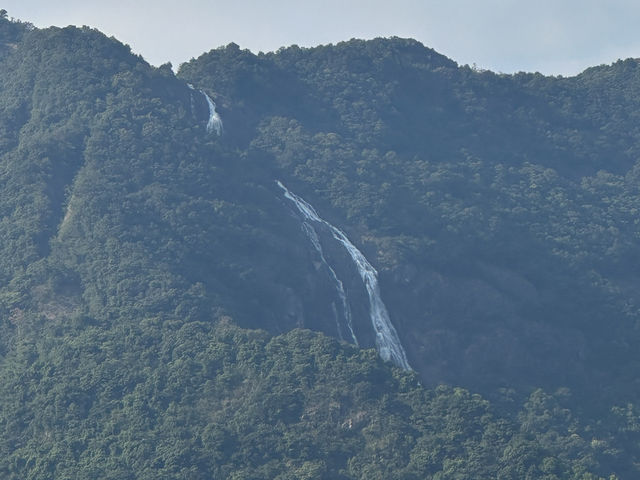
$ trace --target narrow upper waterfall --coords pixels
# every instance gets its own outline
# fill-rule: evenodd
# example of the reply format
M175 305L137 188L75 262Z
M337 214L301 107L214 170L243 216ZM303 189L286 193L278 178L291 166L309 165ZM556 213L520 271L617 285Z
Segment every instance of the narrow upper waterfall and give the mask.
M214 101L202 90L198 90L205 98L207 102L209 111L209 117L208 122L206 128L209 133L215 131L218 136L222 135L223 128L223 124L221 118L216 110L216 105ZM188 83L188 87L192 90L196 90L192 84ZM193 97L191 97L191 107L193 111Z
M201 91L205 97L207 101L209 109L209 117L207 125L207 131L211 133L215 130L216 133L219 137L222 133L223 127L222 121L219 115L216 111L216 106L212 99L205 93Z
M332 234L333 238L342 244L349 254L360 275L368 294L370 317L376 340L376 347L381 357L386 361L391 361L396 365L406 370L411 369L408 362L405 351L400 341L396 330L391 321L387 310L381 297L376 271L363 254L354 246L343 232L320 217L312 206L303 199L289 191L280 181L276 182L283 191L286 198L292 201L302 216L305 230L316 250L321 247L317 233L313 227L314 223L326 226ZM313 231L313 238L309 235L308 230ZM329 267L336 278L334 269ZM352 333L353 333L353 326L349 325ZM326 262L323 254L322 259Z

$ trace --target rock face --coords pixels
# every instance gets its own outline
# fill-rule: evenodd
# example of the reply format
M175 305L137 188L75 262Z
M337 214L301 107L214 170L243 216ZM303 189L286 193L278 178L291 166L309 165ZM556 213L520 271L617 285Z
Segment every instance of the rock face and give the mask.
M443 382L470 385L480 389L532 383L544 384L552 372L573 376L573 380L582 373L587 347L584 335L579 329L537 321L532 313L542 311L540 294L534 285L521 275L502 267L479 264L474 277L453 275L432 270L419 270L414 266L403 266L390 273L383 284L390 308L396 318L411 361L428 384Z
M591 344L580 329L569 325L555 325L536 319L536 314L544 311L541 292L523 276L506 268L484 264L477 265L476 276L456 275L406 264L381 275L381 293L407 354L408 362L421 376L425 384L434 385L442 382L466 385L482 391L490 391L507 386L548 385L551 389L556 382L571 382L576 385L585 380L585 362L590 354L597 354L597 345ZM300 279L291 278L286 286L279 286L273 291L271 320L266 323L264 317L245 326L267 328L275 333L298 327L310 328L353 343L338 327L340 303L332 279L324 267L314 257L312 249L302 234L296 237L304 247L281 261L300 262ZM360 347L372 348L376 346L375 335L371 332L367 297L357 273L343 253L337 250L326 254L342 260L335 272L344 279L345 289L349 296L354 326Z

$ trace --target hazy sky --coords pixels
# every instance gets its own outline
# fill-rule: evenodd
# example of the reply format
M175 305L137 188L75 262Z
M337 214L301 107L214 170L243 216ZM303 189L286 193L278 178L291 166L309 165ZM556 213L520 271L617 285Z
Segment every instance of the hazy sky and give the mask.
M128 44L148 61L156 65L171 61L174 67L213 48L233 42L253 51L271 51L287 45L312 46L356 38L373 38L379 36L413 37L458 62L507 73L518 71L539 71L546 74L574 75L589 66L613 62L619 58L640 57L640 1L636 0L274 0L185 0L176 2L165 0L57 0L0 0L0 7L9 11L9 16L32 22L38 27L76 25L90 25Z

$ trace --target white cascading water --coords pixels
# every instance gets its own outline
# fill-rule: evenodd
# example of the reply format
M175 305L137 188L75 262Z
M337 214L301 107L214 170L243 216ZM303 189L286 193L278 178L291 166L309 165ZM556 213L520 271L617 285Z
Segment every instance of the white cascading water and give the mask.
M351 312L347 299L346 293L342 282L337 276L336 272L334 270L329 264L324 256L324 253L317 233L311 224L304 217L303 222L303 230L311 242L314 248L317 252L322 262L327 268L334 283L343 308L343 314L348 330L355 345L359 345L353 328ZM341 340L345 340L342 335L342 330L337 312L335 314L338 334Z
M314 243L314 239L310 237L316 251L320 245L317 234L311 225L312 222L324 225L331 231L333 237L344 246L351 257L359 273L368 293L372 326L376 335L376 347L382 359L386 361L391 361L396 365L406 370L411 370L406 355L395 328L391 322L388 312L381 298L376 271L361 252L354 246L343 232L320 217L312 206L304 200L287 189L281 182L277 181L278 186L284 191L284 196L294 204L303 217L303 224L309 225L305 230L309 236L308 230L312 229L318 246ZM353 333L352 325L349 330Z
M216 106L212 99L205 93L201 91L205 97L207 101L209 108L209 119L207 125L207 131L210 133L215 130L216 133L219 137L222 133L223 127L222 121L219 115L216 111Z
M198 90L205 98L207 102L209 110L209 117L207 125L207 132L212 133L214 130L219 137L222 133L223 129L223 124L221 118L216 110L216 105L210 97L202 90ZM188 87L192 90L196 90L191 83L187 83ZM191 99L191 107L193 111L193 96Z

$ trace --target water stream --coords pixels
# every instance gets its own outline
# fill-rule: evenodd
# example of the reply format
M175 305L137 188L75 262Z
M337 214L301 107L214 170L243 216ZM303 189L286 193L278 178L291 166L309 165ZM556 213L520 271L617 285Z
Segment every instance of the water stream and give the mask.
M212 99L205 93L201 91L205 97L207 101L209 109L209 117L207 125L207 131L210 133L215 130L216 134L219 136L222 134L223 128L222 120L216 110L216 106Z
M357 338L353 329L351 310L348 303L346 293L342 282L338 277L335 271L326 260L318 235L312 224L307 219L303 219L303 230L311 242L314 248L317 252L322 262L326 267L332 279L341 302L343 316L348 330L355 345L359 345ZM338 335L341 340L344 340L342 333L343 328L340 323L339 317L336 310L336 319Z
M329 265L324 256L317 232L313 225L322 225L329 229L334 239L344 246L358 271L368 294L371 325L375 333L375 340L377 349L380 355L385 361L389 361L406 370L411 370L405 351L401 343L396 330L391 321L388 312L380 294L380 290L377 278L377 272L362 253L355 246L341 230L320 217L312 206L307 202L287 189L281 182L277 181L278 186L284 191L284 196L294 204L302 216L305 233L321 256L322 261L327 265L336 284L336 289L344 295L344 306L349 307L342 283L337 277L335 270ZM357 345L356 337L349 317L349 328Z
M219 137L222 133L223 129L223 124L221 118L216 110L216 105L214 101L202 90L198 90L205 98L207 102L209 111L209 116L206 128L207 128L207 132L212 133L214 130ZM190 89L195 91L196 90L191 84L187 84ZM193 111L193 96L191 99L191 107Z

